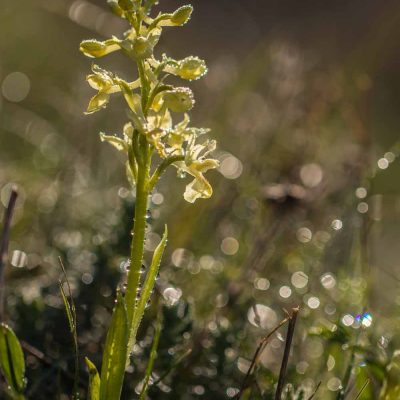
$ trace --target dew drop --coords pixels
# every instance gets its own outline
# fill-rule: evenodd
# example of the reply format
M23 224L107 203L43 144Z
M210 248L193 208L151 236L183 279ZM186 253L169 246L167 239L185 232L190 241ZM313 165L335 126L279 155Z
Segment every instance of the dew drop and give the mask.
M256 304L249 308L247 315L248 321L254 326L259 327L263 329L269 329L274 326L277 320L277 316L275 312L269 307L262 304Z
M173 306L178 303L178 302L182 295L182 293L181 289L177 288L169 287L163 290L163 296L168 306Z
M131 263L129 259L127 260L123 260L120 264L120 268L121 272L126 273L130 270L130 265Z
M321 276L321 282L322 286L326 289L331 289L335 287L336 285L336 280L332 273L326 273L325 274Z
M25 252L19 250L15 250L12 255L11 261L11 265L17 268L22 268L26 266L27 264L27 256Z

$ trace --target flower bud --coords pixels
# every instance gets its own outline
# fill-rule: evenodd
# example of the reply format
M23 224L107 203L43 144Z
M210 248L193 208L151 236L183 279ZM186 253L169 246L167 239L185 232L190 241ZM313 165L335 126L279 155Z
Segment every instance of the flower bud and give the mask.
M197 57L188 57L181 61L180 60L177 70L177 75L183 79L192 80L199 79L207 73L207 68L205 62Z
M118 1L119 0L107 0L107 2L111 9L114 14L120 17L124 17L124 13L123 9L119 6Z
M143 36L139 36L132 39L130 38L125 40L121 42L121 47L131 56L138 60L149 58L153 55L153 51L155 46L158 42L161 33L161 29L157 28L150 33L148 37Z
M171 111L179 113L180 112L184 112L188 111L193 108L195 102L194 99L193 92L188 88L183 87L179 88L176 88L172 90L165 92L163 97L165 104Z
M176 10L172 15L171 20L170 20L172 25L177 26L181 26L187 23L189 20L193 11L193 7L190 5L185 5Z
M112 52L116 51L120 49L117 38L113 38L105 41L106 42L102 42L95 40L86 40L81 42L80 47L80 51L90 58L97 58L102 57Z
M147 58L151 56L153 52L153 47L148 39L142 36L140 36L133 40L133 46L132 48L134 57L137 59L143 59Z

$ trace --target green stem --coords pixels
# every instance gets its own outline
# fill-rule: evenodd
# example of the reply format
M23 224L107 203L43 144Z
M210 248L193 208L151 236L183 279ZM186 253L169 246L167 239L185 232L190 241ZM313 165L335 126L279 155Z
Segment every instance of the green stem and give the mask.
M144 382L142 390L140 394L139 400L145 400L147 396L146 395L149 387L150 379L153 369L155 360L157 357L157 353L160 336L161 332L162 324L161 320L162 318L161 309L158 314L155 330L154 337L150 353L150 356L146 370Z
M146 116L147 112L146 107L148 99L148 83L146 78L144 61L140 60L137 63L138 70L139 76L141 83L141 91L142 109L145 116Z
M164 160L157 168L154 172L150 180L149 181L149 191L151 192L160 177L163 173L168 167L170 165L176 162L180 161L184 161L185 157L186 156L178 155L176 156L171 156L171 157Z
M130 267L127 284L125 299L127 309L128 331L130 334L133 324L133 319L137 304L136 299L140 280L141 268L143 261L145 236L147 203L149 193L148 186L150 163L149 149L144 137L141 145L141 149L143 153L144 164L138 166L138 175L136 189L136 197L133 236L131 244ZM134 343L130 343L128 349L130 351Z

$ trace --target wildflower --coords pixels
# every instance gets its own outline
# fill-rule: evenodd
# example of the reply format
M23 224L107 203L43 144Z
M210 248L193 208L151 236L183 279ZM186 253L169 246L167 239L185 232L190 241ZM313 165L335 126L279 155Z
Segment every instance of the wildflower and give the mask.
M102 57L115 51L120 50L120 41L115 37L107 40L103 42L95 40L96 39L82 41L80 45L80 51L84 53L87 56L91 58L97 58Z
M217 160L210 158L206 158L206 156L216 149L216 141L208 141L204 144L195 144L195 138L193 138L184 162L177 162L176 164L181 171L186 172L193 176L194 180L186 186L184 197L187 202L194 203L199 198L207 198L211 197L213 192L210 184L203 174L209 170L217 168L220 164Z
M90 114L98 111L101 109L106 107L108 103L110 98L110 94L120 92L121 90L118 78L112 73L101 68L97 65L93 63L92 68L93 74L88 75L87 80L89 84L93 89L98 90L97 94L91 98L86 114ZM136 79L136 81L126 85L130 88L131 89L140 87L140 81Z
M136 63L138 79L131 83L94 64L86 81L98 92L89 102L87 113L93 113L107 106L112 93L121 93L128 106L127 113L129 120L124 126L122 135L108 135L100 132L100 139L107 142L126 155L125 167L128 180L135 190L136 198L130 265L125 294L118 296L105 346L103 363L100 388L90 385L91 398L109 398L109 388L113 387L112 398L119 399L121 394L125 368L134 345L139 326L152 292L161 260L167 241L168 231L166 227L161 241L155 250L142 288L139 292L141 267L143 262L146 233L147 198L167 166L174 165L180 174L189 174L194 178L186 187L184 197L190 204L201 198L209 198L212 194L212 187L203 174L218 167L218 161L208 156L216 148L216 142L207 140L200 145L197 140L209 131L201 128L191 127L188 113L195 105L193 92L188 87L175 87L165 82L171 74L187 80L200 79L207 71L206 63L199 58L191 56L179 61L163 56L160 61L155 58L154 51L164 27L185 25L189 20L194 9L189 5L181 7L172 13L161 13L155 18L150 17L151 8L158 0L107 0L113 12L128 21L131 27L124 35L123 40L113 37L105 41L90 40L81 42L80 50L89 58L98 58L119 50ZM174 124L174 114L185 113L180 123ZM116 342L120 351L114 351Z
M180 87L175 89L164 92L163 97L164 102L167 108L174 112L179 113L188 111L192 109L195 103L193 93L189 88L184 87Z

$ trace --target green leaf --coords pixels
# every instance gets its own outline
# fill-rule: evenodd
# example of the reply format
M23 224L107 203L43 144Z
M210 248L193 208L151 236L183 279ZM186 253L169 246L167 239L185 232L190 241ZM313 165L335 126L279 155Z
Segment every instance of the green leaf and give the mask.
M66 294L64 288L63 281L59 280L59 287L60 291L64 304L65 309L74 346L75 364L75 368L74 383L73 390L72 399L75 400L79 399L78 383L79 377L79 352L77 331L76 316L76 311L70 286L64 265L60 257L60 264L68 292L69 300Z
M132 188L134 188L136 185L136 180L137 180L134 172L131 167L129 162L127 160L126 165L126 173L128 181Z
M136 338L136 334L143 316L147 303L150 299L156 280L160 265L163 254L167 243L168 233L167 225L165 226L165 230L162 238L160 242L154 252L151 264L146 276L139 302L134 315L131 333L130 331L129 351L131 351L134 344Z
M150 381L151 376L154 366L155 359L157 358L157 353L158 347L161 331L162 326L161 319L162 314L159 312L157 321L155 329L154 337L150 353L150 355L147 367L142 390L139 397L139 400L145 400Z
M108 142L118 150L123 152L128 153L129 150L128 145L124 140L116 136L108 135L102 132L100 132L100 138L102 142Z
M400 397L400 350L396 350L393 355L391 361L388 365L386 369L386 373L384 383L378 400L398 400Z
M86 356L85 361L88 369L89 375L89 389L88 400L99 400L100 398L100 377L96 367Z
M71 334L72 333L76 332L75 320L74 315L74 311L71 306L71 305L68 300L64 290L62 282L60 282L59 285L61 295L63 300L64 306L64 308L66 312L67 317L70 330Z
M23 352L19 341L13 330L7 325L1 322L0 329L0 365L1 371L8 385L15 394L22 394L25 387L25 365Z
M118 291L116 305L114 309L110 326L108 331L103 355L103 359L101 371L100 400L119 400L120 398L124 376L125 366L127 355L128 328L126 307L124 298Z

